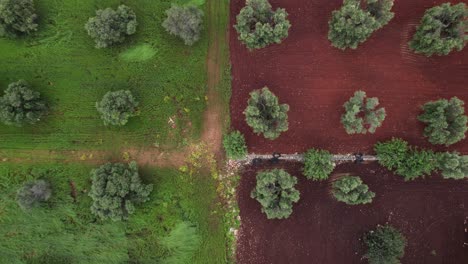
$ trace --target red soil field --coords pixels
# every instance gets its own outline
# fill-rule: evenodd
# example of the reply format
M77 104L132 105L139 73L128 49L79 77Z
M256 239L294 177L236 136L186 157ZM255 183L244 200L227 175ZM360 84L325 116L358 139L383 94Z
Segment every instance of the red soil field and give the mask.
M245 4L245 0L231 0L231 19L230 42L233 82L233 92L231 102L231 115L233 127L245 134L250 152L261 153L269 153L276 151L282 153L302 152L311 147L327 149L335 153L372 152L372 147L375 142L393 137L401 137L416 145L429 147L433 146L422 136L424 125L417 120L421 105L428 101L456 96L468 103L468 49L445 56L428 58L422 55L417 55L408 49L408 43L426 9L448 1L444 0L396 0L394 7L395 17L388 25L374 33L368 41L360 45L357 50L342 51L332 47L327 37L328 29L328 21L332 11L342 6L342 0L270 0L274 8L282 7L287 10L292 25L288 37L282 44L251 52L237 39L237 33L232 27L235 23L235 18L239 11ZM289 112L289 130L274 141L267 140L260 136L255 135L245 122L243 113L250 91L267 86L280 98L280 102L289 104L291 108ZM343 111L342 105L359 89L363 89L371 97L378 97L383 107L387 109L387 118L375 134L359 135L347 135L340 122L340 118ZM449 147L468 154L468 139Z
M401 177L395 176L374 163L367 165L358 165L350 163L339 165L328 182L311 182L301 175L299 164L289 163L281 163L276 167L285 168L290 173L298 177L298 183L296 187L301 193L301 200L293 206L293 214L286 220L268 220L261 211L260 204L249 196L254 187L256 172L263 167L247 167L242 177L238 191L238 199L242 222L238 238L237 263L242 264L316 264L341 264L368 263L362 256L365 252L365 247L360 240L363 234L378 225L387 223L399 229L407 237L408 243L402 264L468 264L468 248L462 248L464 239L463 220L468 214L468 181L443 180L438 175L410 182L404 182ZM335 200L330 193L331 181L346 173L361 176L363 180L376 195L372 203L368 205L350 206Z

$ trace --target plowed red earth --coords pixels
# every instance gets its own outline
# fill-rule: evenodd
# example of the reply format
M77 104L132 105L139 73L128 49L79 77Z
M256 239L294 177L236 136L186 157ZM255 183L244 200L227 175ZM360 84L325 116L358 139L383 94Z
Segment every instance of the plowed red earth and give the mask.
M261 211L259 203L250 197L250 192L254 188L256 172L263 167L248 167L242 176L238 192L238 198L242 222L239 234L237 254L237 264L341 264L368 263L362 256L366 250L360 239L364 233L380 224L388 223L399 229L407 237L408 243L402 264L468 264L468 248L462 248L464 238L463 221L468 212L468 181L444 180L436 176L405 183L400 177L393 175L375 164L364 165L344 164L337 167L329 181L320 183L306 180L300 173L301 165L284 163L277 166L298 177L299 182L296 187L301 193L300 201L294 205L293 214L287 220L268 220ZM346 173L361 176L363 180L376 195L371 205L348 206L335 200L330 193L331 181Z
M421 55L417 55L408 49L408 43L426 9L448 0L396 0L394 8L395 18L386 26L373 34L371 38L356 50L342 51L331 46L327 37L328 21L332 11L340 7L343 0L270 0L274 8L282 7L287 10L292 26L288 38L281 44L250 52L237 39L237 32L232 28L230 35L230 42L233 82L233 91L231 103L232 123L234 127L244 133L251 152L262 153L270 153L274 151L285 153L301 152L312 147L325 148L335 153L370 152L374 143L394 136L403 138L416 145L431 147L428 141L422 136L424 125L417 120L421 105L431 100L456 96L468 103L468 49L445 56L427 58ZM245 122L243 113L250 91L267 86L279 97L281 102L289 104L291 108L289 114L289 131L283 134L275 141L266 140L261 136L254 135ZM343 111L342 105L357 89L362 89L371 97L379 97L382 106L387 109L387 117L382 127L377 130L376 134L360 135L347 135L340 122L340 117ZM245 0L231 0L231 27L235 22L235 17L245 4ZM453 145L449 149L468 153L468 139Z

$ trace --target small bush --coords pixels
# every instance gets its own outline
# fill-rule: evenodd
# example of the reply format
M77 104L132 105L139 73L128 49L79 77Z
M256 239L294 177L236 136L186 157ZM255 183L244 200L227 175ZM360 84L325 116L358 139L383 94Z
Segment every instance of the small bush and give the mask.
M137 24L136 16L132 9L124 5L120 5L115 11L111 8L107 8L103 10L96 10L96 17L89 18L89 19L85 26L89 36L95 40L96 48L105 48L123 42L127 36L134 34L136 32Z
M274 43L280 44L288 35L288 32L291 25L287 18L288 14L284 9L279 8L275 11L272 10L272 7L268 0L247 0L246 5L237 16L237 24L234 26L239 35L238 37L240 41L244 43L250 50L263 48Z
M45 202L51 197L52 192L49 183L43 180L35 180L37 181L32 181L25 184L18 190L17 195L17 201L20 207L26 210L35 207L37 207L40 203Z
M407 142L400 139L395 139L395 138L389 141L377 143L374 148L377 154L379 160L379 164L390 170L394 170L396 174L403 176L407 180L413 180L421 176L430 175L437 167L437 156L433 151L421 150L414 148L408 146Z
M91 190L89 194L93 201L91 208L92 213L101 219L124 220L128 219L129 215L134 213L135 209L135 204L139 204L148 201L153 185L146 185L142 183L138 172L138 168L136 162L132 162L128 164L116 163L108 163L99 167L91 172L92 180Z
M130 91L126 90L119 90L121 91L110 92L106 93L101 101L96 103L97 110L100 114L103 121L105 125L109 125L122 126L127 123L129 118L137 115L137 109L138 103L135 99Z
M375 230L371 231L364 236L364 242L367 247L367 252L364 257L367 258L370 264L391 264L400 263L400 258L404 257L404 253L406 245L406 240L404 236L396 229L388 225L383 226L378 226Z
M381 126L386 116L386 113L384 108L377 109L380 101L376 98L366 98L366 93L362 91L356 91L354 96L349 99L349 101L344 104L345 112L341 117L341 121L345 129L348 134L354 134L358 133L365 134L368 132L371 133L375 133L376 129Z
M322 150L310 149L304 155L304 175L309 179L320 181L321 180L326 180L332 172L335 166L334 162L332 160L332 154L326 150Z
M46 114L48 109L45 103L41 98L39 92L31 90L27 82L21 80L17 82L11 83L5 91L3 96L0 100L0 118L4 124L9 125L21 126L25 124L34 124L41 120L42 117Z
M286 104L279 104L278 99L266 86L261 90L256 90L250 93L250 98L248 101L248 105L244 112L247 124L253 129L255 134L263 134L264 137L268 139L273 140L279 137L281 133L288 130L288 118L287 113L290 107Z
M447 152L439 155L438 167L441 171L442 175L445 179L463 179L468 177L468 156L460 156L457 152L451 153Z
M429 138L429 142L433 144L443 144L447 146L458 142L465 138L465 134L467 130L467 123L468 119L465 113L464 106L464 102L456 97L454 97L449 100L443 99L426 103L422 108L424 112L418 118L421 122L425 123L426 127L424 131L424 135Z
M411 49L418 53L428 56L437 55L446 55L455 50L459 51L463 49L467 41L466 37L467 27L468 11L465 3L460 3L452 6L450 3L445 3L426 10L426 11L416 32L409 44Z
M35 31L37 31L38 25L36 22L38 17L34 5L34 0L0 0L0 36L7 36L14 37L18 36L27 35Z
M203 27L203 13L200 9L196 7L191 5L187 6L182 6L172 5L172 7L166 11L167 17L164 21L162 25L170 34L180 37L186 45L192 45L200 39L200 34Z
M288 218L292 213L293 203L299 202L300 192L293 187L297 184L297 178L289 174L283 170L275 169L268 171L264 171L257 174L257 184L255 188L251 193L251 197L257 200L262 205L262 211L266 214L268 219L279 219Z
M247 152L247 148L244 136L238 131L235 131L231 133L224 136L223 141L223 145L226 152L227 157L230 159L242 159L246 157L248 153Z
M375 197L375 193L369 190L368 186L362 182L362 181L359 177L351 176L346 176L336 180L333 184L333 194L336 199L349 205L355 205L371 203L374 197Z

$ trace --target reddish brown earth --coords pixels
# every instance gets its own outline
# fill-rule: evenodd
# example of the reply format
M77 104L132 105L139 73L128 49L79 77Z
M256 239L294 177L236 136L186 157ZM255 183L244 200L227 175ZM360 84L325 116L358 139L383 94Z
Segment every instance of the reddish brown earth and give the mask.
M444 180L437 176L405 183L400 177L393 175L375 164L363 165L348 164L338 165L330 181L320 183L306 180L301 174L300 165L283 163L276 167L286 168L289 173L298 177L299 181L297 187L301 194L301 199L293 208L293 214L287 220L268 220L261 211L259 203L250 197L250 192L254 188L256 171L262 167L248 167L242 176L238 192L238 199L242 222L238 238L237 263L242 264L315 264L341 264L368 263L362 256L366 250L360 239L364 233L380 224L388 223L401 230L408 240L408 245L402 263L407 264L461 264L468 263L468 248L462 248L464 239L463 220L468 214L468 181ZM336 201L330 194L330 184L333 179L346 173L361 176L363 180L376 195L372 204L368 205L350 206Z
M394 8L395 18L386 26L373 34L371 38L356 50L342 51L331 46L327 38L328 22L331 12L341 6L343 0L270 0L274 8L283 7L288 11L292 26L289 36L283 43L250 53L237 39L236 31L231 29L230 42L233 82L233 91L231 103L232 125L245 134L251 152L270 153L275 150L284 153L301 152L312 147L325 148L337 153L344 153L360 151L369 152L376 141L388 139L394 136L401 137L413 144L424 146L431 146L422 136L424 126L416 119L420 111L420 105L430 100L456 96L468 103L468 48L461 52L455 52L448 56L427 58L413 53L409 50L407 44L426 9L448 0L396 0ZM291 108L289 114L290 130L272 142L254 134L244 121L243 113L250 91L267 86L279 97L281 102L289 104ZM343 103L358 89L365 90L370 97L378 97L387 111L387 117L382 127L374 135L347 135L340 122ZM245 0L231 0L231 27L235 22L235 16L244 4ZM450 147L468 154L468 139Z

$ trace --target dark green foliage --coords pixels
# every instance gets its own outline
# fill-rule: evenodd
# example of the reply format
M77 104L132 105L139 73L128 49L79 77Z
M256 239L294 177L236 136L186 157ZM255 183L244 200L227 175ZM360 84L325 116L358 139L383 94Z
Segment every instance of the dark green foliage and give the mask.
M315 180L319 181L328 179L329 176L333 170L335 166L334 162L332 160L332 154L328 151L324 150L310 149L304 154L304 175L309 179Z
M376 229L367 233L364 237L364 242L367 247L367 252L364 257L367 258L370 264L395 264L400 263L400 258L404 257L404 253L406 245L406 239L398 230L393 227L388 225L382 226L378 225Z
M49 183L44 180L35 180L37 181L32 181L25 184L18 190L17 195L17 201L20 207L27 210L37 206L42 202L48 201L52 193Z
M17 82L11 83L5 91L3 96L0 100L0 118L4 124L10 125L21 126L25 124L34 124L40 120L45 115L48 110L44 101L40 97L40 93L30 89L26 81L21 80Z
M352 176L346 176L336 180L333 184L333 194L336 199L349 205L355 205L371 203L375 196L374 192L370 191L367 185L363 183L360 177Z
M287 173L286 171L278 169L274 169L269 171L264 171L257 174L257 184L255 188L251 193L251 197L257 200L262 205L262 211L266 214L268 219L279 219L288 218L292 213L293 203L299 202L300 192L293 187L297 184L297 178Z
M137 109L138 103L135 99L130 91L126 90L120 90L118 91L110 92L106 93L101 101L96 103L96 107L105 125L111 125L122 126L127 123L129 118L137 115Z
M366 98L366 93L363 91L358 91L344 104L345 112L341 117L341 121L345 128L348 134L354 134L358 133L362 134L371 133L375 133L376 129L381 126L386 116L385 108L377 108L379 104L379 100L376 98Z
M121 43L125 40L126 36L132 35L136 32L137 24L136 16L132 9L124 5L120 5L115 11L111 8L107 8L103 10L96 10L96 17L89 18L89 19L85 26L89 36L95 40L96 48L105 48L112 45Z
M379 160L379 164L390 170L394 170L396 174L403 176L407 180L413 180L420 176L429 175L437 168L437 155L432 151L424 150L420 150L416 148L409 147L406 141L395 138L389 141L377 143L374 147Z
M226 154L229 159L241 159L245 158L248 153L247 152L247 148L245 140L243 133L242 135L239 131L235 131L233 132L228 134L224 136L223 140L223 144Z
M92 186L89 195L93 200L93 204L91 208L92 213L102 219L110 218L115 221L128 219L129 215L134 213L135 209L135 204L140 204L149 200L149 195L154 187L151 185L144 185L141 181L139 176L137 164L134 161L128 164L114 163L108 163L91 172L92 180Z
M192 45L200 39L200 34L203 27L203 13L200 9L196 7L191 5L187 6L172 5L172 7L166 11L167 17L162 24L166 31L173 35L177 36L184 40L185 45Z
M443 177L447 179L463 179L468 177L468 156L462 156L455 152L451 153L449 152L439 154L438 167L441 172Z
M12 37L30 34L31 33L37 30L38 25L36 21L38 17L35 10L34 4L34 0L0 0L0 36L12 36Z
M181 222L173 229L167 237L162 238L160 242L163 247L168 251L168 256L160 263L169 264L173 264L190 263L192 257L196 251L200 247L201 238L196 227L192 223L188 222Z
M288 35L288 32L291 25L287 18L288 14L284 9L279 8L275 11L272 10L272 7L268 0L247 0L246 5L237 16L237 24L234 26L239 35L238 37L250 50L263 48L274 43L280 44Z
M379 24L379 29L387 24L393 19L394 15L394 14L391 10L393 6L394 2L394 0L367 0L362 2L367 2L365 8L377 21Z
M281 133L288 130L288 118L287 113L289 110L289 105L285 104L279 104L278 99L266 86L261 90L256 90L250 93L250 98L248 101L248 105L244 112L247 124L253 129L255 134L262 134L265 138L273 140L279 137Z
M446 55L455 50L461 51L467 43L466 33L468 32L467 22L468 16L468 11L465 3L460 3L452 6L449 2L444 4L431 8L426 11L416 32L413 38L410 42L410 48L419 53L429 56L435 55Z
M464 106L464 102L456 97L450 98L450 101L443 99L426 103L422 108L424 112L418 118L420 121L426 123L426 127L423 134L430 139L428 140L433 144L443 144L447 146L456 143L465 138L465 133L467 130L467 123L468 119L465 113Z

